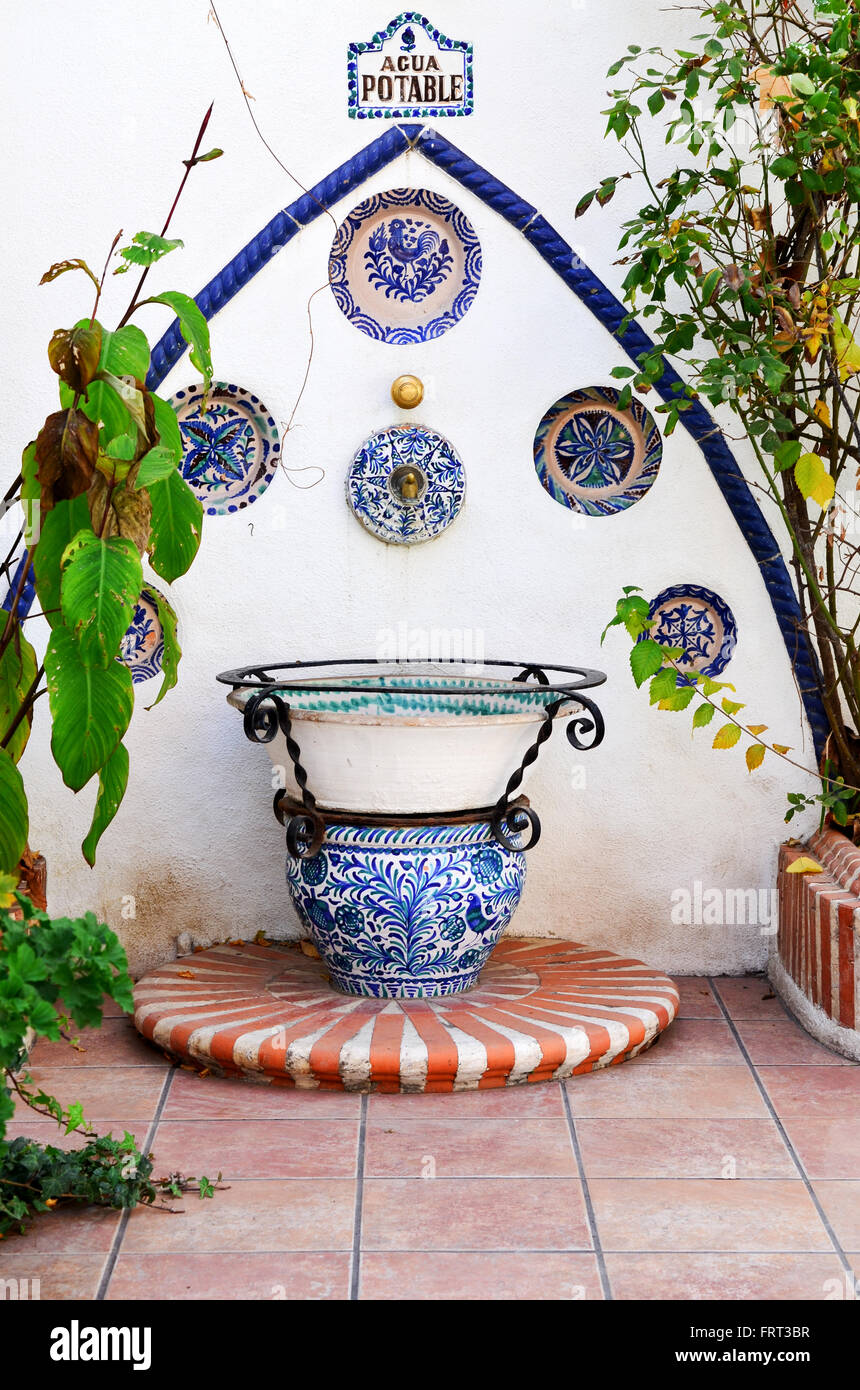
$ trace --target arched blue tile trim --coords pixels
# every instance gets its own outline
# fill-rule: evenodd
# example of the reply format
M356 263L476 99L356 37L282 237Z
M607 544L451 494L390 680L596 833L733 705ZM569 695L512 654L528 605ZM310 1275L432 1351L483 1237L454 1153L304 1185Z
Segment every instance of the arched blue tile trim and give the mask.
M274 219L195 297L206 318L210 319L305 225L408 149L417 149L515 227L596 318L617 339L632 361L654 344L635 320L619 335L619 327L626 314L624 307L537 210L434 130L413 124L390 128ZM714 478L758 564L798 682L819 757L827 737L828 725L821 701L817 660L802 626L802 617L789 574L775 539L717 425L698 400L681 417L681 423L701 449ZM186 349L175 321L154 348L147 383L154 391ZM673 385L681 380L669 363L655 388L666 401L674 399Z
M208 321L231 299L302 229L335 203L411 147L412 141L400 126L390 128L354 157L273 218L194 298ZM154 391L187 349L176 319L153 349L147 384Z

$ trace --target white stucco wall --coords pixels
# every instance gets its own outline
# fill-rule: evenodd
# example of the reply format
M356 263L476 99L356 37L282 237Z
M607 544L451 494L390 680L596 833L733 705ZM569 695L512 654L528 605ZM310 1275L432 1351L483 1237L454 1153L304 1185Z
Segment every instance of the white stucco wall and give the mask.
M458 327L433 343L401 348L372 342L345 320L327 290L312 302L316 351L308 386L283 452L288 467L322 466L325 481L304 493L282 474L250 511L208 520L195 568L169 591L180 618L184 654L179 688L147 715L142 685L130 735L131 787L90 871L78 852L94 803L94 786L73 797L49 758L47 702L41 700L23 766L31 789L32 844L47 854L54 911L94 909L120 930L137 971L172 955L182 932L196 941L296 932L283 885L283 836L272 818L269 758L247 744L213 674L242 662L375 653L380 630L396 625L482 629L487 654L602 666L610 678L599 696L608 727L602 748L582 758L586 786L577 786L576 756L560 736L549 742L530 793L545 825L515 926L518 933L559 935L615 948L682 974L763 966L768 945L758 926L673 924L670 894L680 887L771 889L787 789L801 787L802 775L775 765L750 778L740 751L713 753L706 733L691 741L689 715L656 714L631 684L626 637L599 638L622 584L639 583L647 596L683 580L714 588L735 611L740 639L727 676L775 738L813 756L780 636L760 575L698 449L681 429L667 440L659 480L645 499L622 515L580 523L541 489L532 464L532 436L545 408L571 388L610 383L609 369L626 360L615 343L512 227L416 153L402 157L332 209L337 221L364 195L395 186L424 186L450 196L470 217L483 244L484 274L476 303ZM256 138L205 0L158 0L133 12L96 0L74 13L58 0L36 0L8 15L3 96L6 204L0 430L3 478L13 476L21 450L56 401L45 349L50 332L89 309L88 282L72 275L40 290L37 280L51 262L80 254L99 267L116 230L159 229L205 106L216 99L206 143L225 148L224 159L194 171L172 231L187 244L151 277L161 287L197 291L297 191ZM614 265L619 225L637 204L638 190L625 182L613 204L574 223L576 201L602 175L624 169L623 152L602 140L608 64L631 42L682 41L693 18L646 0L529 4L524 0L427 0L427 14L446 34L475 43L476 113L437 123L444 134L538 207L614 290L624 273ZM220 13L260 124L285 163L309 186L381 131L347 118L345 48L393 19L397 0L342 0L335 8L304 0L221 0ZM385 548L358 527L343 499L345 469L363 438L399 417L387 393L399 372L416 372L428 388L418 418L450 437L467 466L468 500L460 519L438 542L414 549ZM283 425L290 416L306 368L308 295L325 282L333 225L323 216L296 238L211 324L216 375L256 391ZM126 306L129 276L111 281L100 316L111 325ZM153 307L139 318L154 342L170 318ZM161 388L167 393L196 379L185 358ZM122 920L122 899L134 896L136 919Z

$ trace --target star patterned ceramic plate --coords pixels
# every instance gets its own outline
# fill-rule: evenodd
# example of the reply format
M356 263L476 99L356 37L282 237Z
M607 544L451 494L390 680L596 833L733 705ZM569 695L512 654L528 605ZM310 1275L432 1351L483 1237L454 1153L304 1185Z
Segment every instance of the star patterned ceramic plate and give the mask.
M257 396L234 384L212 383L205 402L205 413L201 413L203 386L199 384L177 392L170 400L177 415L183 446L182 474L209 515L222 515L237 512L256 500L267 488L275 474L280 456L280 440L275 420Z
M364 527L379 539L391 544L416 544L430 540L442 532L457 517L465 498L465 472L461 461L449 442L436 432L420 425L408 424L380 431L367 439L354 458L347 475L347 499L354 514Z
M164 639L158 604L165 601L157 589L150 585L145 585L138 600L132 621L122 640L118 659L130 668L133 682L137 684L158 675L162 669L164 650Z
M618 408L619 391L611 387L592 387L576 390L558 400L543 416L534 439L534 464L542 485L557 502L573 510L591 516L614 515L640 500L655 482L662 454L662 440L652 416L635 397L624 411Z
M708 589L690 584L680 584L663 589L649 604L649 615L655 622L648 635L663 646L683 648L685 655L676 659L679 666L714 678L725 669L733 653L737 638L737 626L732 612L721 597Z
M329 276L335 300L345 316L370 338L390 343L418 343L442 336L466 314L476 296L481 276L481 248L473 226L463 212L441 195L424 189L398 189L371 196L351 211L336 233L329 262Z

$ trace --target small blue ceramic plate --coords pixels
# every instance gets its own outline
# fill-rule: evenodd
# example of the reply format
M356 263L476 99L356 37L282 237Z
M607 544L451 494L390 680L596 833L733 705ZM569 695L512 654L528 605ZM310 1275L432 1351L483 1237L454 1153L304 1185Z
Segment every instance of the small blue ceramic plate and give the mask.
M209 516L235 513L253 502L266 490L275 474L280 456L280 440L275 420L257 396L235 384L213 383L205 399L205 413L200 413L203 402L203 385L199 384L177 392L170 400L178 419L183 445L182 474Z
M165 601L159 591L150 585L145 585L138 600L132 621L123 638L117 659L130 668L133 682L137 684L158 675L162 669L164 650L164 639L159 610L160 603Z
M734 615L721 597L708 589L693 584L680 584L663 589L649 604L649 613L655 624L647 634L663 646L683 648L685 655L676 660L679 666L714 678L724 670L732 656L737 641L737 627Z

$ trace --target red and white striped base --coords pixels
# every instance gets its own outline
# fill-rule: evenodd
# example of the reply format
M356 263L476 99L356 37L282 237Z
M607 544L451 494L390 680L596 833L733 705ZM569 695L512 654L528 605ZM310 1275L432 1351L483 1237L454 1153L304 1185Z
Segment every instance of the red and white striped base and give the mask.
M782 845L779 855L779 924L775 952L770 961L770 977L776 989L810 1032L828 1045L860 1060L860 850L840 832L828 828L811 836L808 845ZM821 873L789 874L786 869L802 855L816 860L822 867Z
M163 966L143 978L135 988L135 1024L141 1033L173 1056L220 1073L304 1088L422 1092L491 1088L563 1077L618 1063L647 1048L675 1017L680 999L671 979L638 961L556 939L502 939L483 972L478 986L466 994L432 999L394 1000L344 996L330 988L322 962L307 957L294 945L225 944Z

